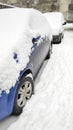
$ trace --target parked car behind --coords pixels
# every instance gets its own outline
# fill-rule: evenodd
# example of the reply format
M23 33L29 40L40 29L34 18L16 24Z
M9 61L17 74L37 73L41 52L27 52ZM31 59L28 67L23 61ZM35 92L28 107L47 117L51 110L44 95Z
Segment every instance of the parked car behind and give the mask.
M34 92L34 78L36 75L41 66L41 65L46 58L50 58L52 49L52 43L51 45L52 36L49 29L48 23L46 19L41 12L38 11L34 9L13 8L11 9L4 9L0 10L0 120L9 115L12 113L16 115L19 115L22 111L22 110L26 103L31 97Z
M66 23L66 22L62 13L58 12L47 12L49 13L44 13L44 15L48 21L52 29L52 33L53 37L52 43L61 43L61 41L64 36L64 26Z

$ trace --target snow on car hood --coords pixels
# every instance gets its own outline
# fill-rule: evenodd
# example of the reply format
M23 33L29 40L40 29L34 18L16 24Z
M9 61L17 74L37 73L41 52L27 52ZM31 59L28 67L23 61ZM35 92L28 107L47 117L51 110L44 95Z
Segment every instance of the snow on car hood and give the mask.
M1 55L0 62L0 87L1 93L3 89L4 90L8 93L10 88L15 85L16 82L19 76L20 71L24 69L26 66L26 65L29 61L29 56L31 52L32 41L31 43L32 36L31 33L26 30L24 33L25 35L20 36L17 41L13 42L14 41L10 42L7 43L7 40L6 42L7 44L6 45L8 46L1 46L0 49L0 57ZM7 45L11 44L11 46L9 46ZM16 54L16 58L14 58L15 56ZM4 43L2 44L4 45Z
M60 35L58 34L63 32L63 30L64 30L62 25L63 21L61 19L61 13L56 13L58 12L54 13L56 12L52 13L44 13L44 15L49 23L52 29L52 35Z
M25 68L27 63L29 62L29 56L31 51L32 41L32 35L28 29L27 22L23 20L23 14L22 10L21 13L17 8L16 13L14 10L14 14L12 10L9 11L8 12L6 8L6 12L3 10L0 11L0 92L2 92L2 90L6 90L4 91L9 92L9 89L13 86L14 86L19 76L19 72ZM17 59L14 59L14 54L18 55L17 56ZM26 14L25 16L27 19L28 22L28 19ZM19 16L18 14L19 12ZM20 19L19 17L20 15ZM25 23L24 25L24 21ZM26 13L26 10L25 11ZM28 12L27 13L28 15ZM27 30L26 28L27 27Z
M56 27L52 27L51 30L52 28L52 35L58 35L63 32L64 29L59 27L60 28Z
M30 16L30 12L32 15L33 11L35 12L34 15L39 12L33 9L22 9L16 8L18 9L8 9L0 10L0 94L4 89L8 94L11 87L13 87L18 79L20 71L24 69L29 61L29 56L31 52L32 42L33 34L35 37L37 33L41 31L42 36L48 35L49 37L49 32L47 30L47 26L45 30L44 28L44 34L42 30L32 29L30 25L28 24L30 23L29 19L31 15ZM37 22L36 23L37 25Z

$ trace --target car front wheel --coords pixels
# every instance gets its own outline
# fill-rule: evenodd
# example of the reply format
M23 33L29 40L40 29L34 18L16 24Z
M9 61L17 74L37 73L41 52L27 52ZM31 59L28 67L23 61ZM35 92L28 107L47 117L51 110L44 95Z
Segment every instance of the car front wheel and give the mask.
M26 103L28 99L30 99L33 93L33 87L34 87L33 83L33 79L31 77L27 76L27 77L22 78L17 89L14 103L13 113L14 115L18 115L21 114L22 110Z

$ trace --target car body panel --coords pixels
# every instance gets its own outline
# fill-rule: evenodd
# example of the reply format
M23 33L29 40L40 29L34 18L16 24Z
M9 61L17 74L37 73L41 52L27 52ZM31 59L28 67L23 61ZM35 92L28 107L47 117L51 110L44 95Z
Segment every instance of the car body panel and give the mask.
M11 88L9 93L7 94L4 90L2 93L0 97L0 120L1 120L12 113L13 109L13 106L16 92L18 85L19 82L24 73L28 70L31 70L33 73L33 70L31 66L31 61L29 64L28 62L26 69L25 67L23 71L20 71L20 75L18 79L18 82L17 80L15 86Z
M0 120L4 118L12 113L13 106L15 94L17 86L17 83L14 88L13 86L10 90L10 93L8 95L4 90L2 93L0 99Z

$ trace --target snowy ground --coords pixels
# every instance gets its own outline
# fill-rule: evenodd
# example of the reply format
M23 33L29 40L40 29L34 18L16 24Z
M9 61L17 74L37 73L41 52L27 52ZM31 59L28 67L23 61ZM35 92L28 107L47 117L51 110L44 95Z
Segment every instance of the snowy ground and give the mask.
M33 95L31 99L27 104L24 109L23 113L19 117L15 117L11 116L12 117L7 118L1 122L0 123L0 130L41 130L73 130L73 31L68 29L67 31L66 29L64 36L65 36L61 44L54 45L53 48L53 52L50 60L44 62L44 65L43 65L37 78L35 84L35 95Z

